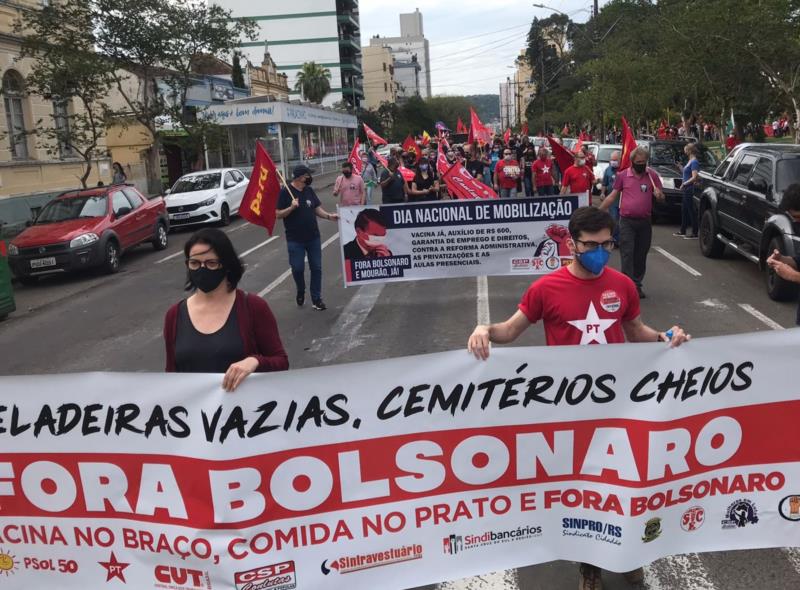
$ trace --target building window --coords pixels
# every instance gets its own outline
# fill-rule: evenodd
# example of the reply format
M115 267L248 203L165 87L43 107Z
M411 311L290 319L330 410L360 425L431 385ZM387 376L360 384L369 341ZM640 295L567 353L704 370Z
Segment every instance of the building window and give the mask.
M71 158L75 155L72 147L69 142L70 132L68 112L68 100L57 99L53 101L53 120L58 142L59 154L61 159Z
M21 75L13 70L9 70L3 75L2 85L7 124L7 128L9 132L10 150L14 159L28 159L27 138L25 129L23 105L24 93L24 82Z

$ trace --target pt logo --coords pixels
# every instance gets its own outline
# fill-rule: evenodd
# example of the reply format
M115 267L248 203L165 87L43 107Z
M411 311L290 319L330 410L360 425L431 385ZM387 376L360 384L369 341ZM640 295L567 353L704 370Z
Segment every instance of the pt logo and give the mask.
M450 536L443 538L443 552L446 554L454 555L463 550L463 537L459 535L450 535Z
M593 343L603 344L607 344L606 331L618 321L615 319L601 319L598 315L594 303L590 302L586 317L582 320L567 321L570 325L578 329L581 333L581 338L580 345L585 345Z
M107 562L98 562L101 566L105 568L107 572L106 582L108 582L115 578L119 579L124 583L126 583L123 571L131 564L118 561L113 551L112 550L110 558Z

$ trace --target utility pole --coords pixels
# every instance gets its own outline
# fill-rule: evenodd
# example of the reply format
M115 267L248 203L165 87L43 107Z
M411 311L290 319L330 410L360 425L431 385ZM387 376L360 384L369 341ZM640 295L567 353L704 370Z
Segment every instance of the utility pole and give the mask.
M599 0L594 0L593 15L595 17L597 17L599 12Z

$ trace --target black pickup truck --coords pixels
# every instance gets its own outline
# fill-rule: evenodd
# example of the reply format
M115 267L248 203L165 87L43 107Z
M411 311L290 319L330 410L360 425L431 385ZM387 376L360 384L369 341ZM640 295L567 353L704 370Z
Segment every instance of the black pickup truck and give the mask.
M765 269L767 292L773 300L787 300L797 297L797 286L782 279L766 267L766 258L776 249L789 256L800 256L800 226L780 207L783 191L791 184L800 182L800 145L776 144L741 144L734 149L712 173L701 171L699 186L694 198L698 213L700 226L699 243L703 255L713 258L721 257L728 247Z

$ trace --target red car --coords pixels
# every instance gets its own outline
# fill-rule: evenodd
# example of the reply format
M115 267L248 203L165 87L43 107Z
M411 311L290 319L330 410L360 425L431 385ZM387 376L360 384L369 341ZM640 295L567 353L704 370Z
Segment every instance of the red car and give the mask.
M118 272L120 265L120 257L123 252L143 242L151 242L156 250L166 249L168 242L169 221L163 198L158 197L148 200L133 187L126 185L111 186L66 192L56 197L43 208L33 224L12 240L9 246L9 263L16 277L24 284L33 283L42 275L95 267L101 267L108 273Z

